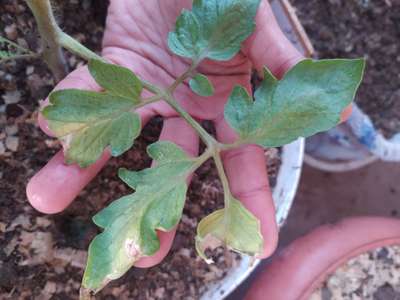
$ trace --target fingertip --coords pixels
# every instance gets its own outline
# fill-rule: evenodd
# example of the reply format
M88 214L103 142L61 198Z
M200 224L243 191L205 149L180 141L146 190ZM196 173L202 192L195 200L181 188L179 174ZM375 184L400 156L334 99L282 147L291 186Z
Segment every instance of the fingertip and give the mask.
M277 222L271 222L267 225L269 226L268 233L268 242L265 242L265 237L264 240L264 250L262 254L257 257L260 259L265 259L273 255L276 250L278 246L279 237L278 236L279 229L276 223Z
M270 5L267 0L262 2L256 16L256 29L250 38L245 42L244 51L246 55L248 55L254 66L260 73L265 65L278 78L282 78L287 71L304 58L304 57L288 39L281 29L277 21Z
M157 234L159 238L160 242L160 248L155 255L154 255L150 257L146 257L141 259L135 263L135 267L142 268L149 268L154 266L162 262L165 257L167 256L169 251L171 247L175 236L176 230L175 228L174 230L167 232L158 231Z
M109 158L109 153L105 153L96 163L85 169L81 169L76 165L66 165L64 162L64 156L62 151L59 151L43 168L30 179L26 189L26 193L28 200L33 207L42 213L51 214L59 213L69 206L80 192L97 174L105 164Z
M26 195L28 200L33 208L42 213L47 214L54 214L59 212L63 210L64 208L59 207L55 207L51 205L48 204L52 202L47 199L48 198L43 197L43 193L40 189L40 181L36 175L34 177L30 179L26 188Z
M352 113L352 109L353 110L351 103L350 105L346 107L343 111L341 115L341 122L343 122L347 121L350 117Z

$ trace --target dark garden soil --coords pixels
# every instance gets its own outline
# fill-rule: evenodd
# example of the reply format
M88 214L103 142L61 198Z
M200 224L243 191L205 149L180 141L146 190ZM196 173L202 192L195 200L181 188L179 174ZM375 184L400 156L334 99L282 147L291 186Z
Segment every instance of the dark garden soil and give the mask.
M357 102L364 111L368 114L379 129L388 137L400 131L400 1L394 0L290 0L296 9L300 19L312 41L318 58L355 57L366 57L368 63L365 79L359 92Z
M77 299L86 258L86 250L92 238L98 233L98 228L90 221L93 215L113 200L131 191L117 178L116 172L119 166L137 170L150 166L150 161L145 151L147 145L156 141L163 121L157 118L146 126L142 137L138 139L133 150L112 161L65 212L52 216L41 215L28 204L25 193L27 181L61 148L56 141L44 135L36 124L38 101L46 96L54 84L53 80L45 65L39 61L9 62L0 68L0 254L0 299ZM214 166L209 161L194 176L184 212L172 250L166 259L158 266L147 270L134 268L123 278L111 284L99 294L98 299L197 299L205 290L207 284L217 281L224 277L228 269L237 262L238 256L219 253L216 265L208 265L198 258L194 249L194 238L196 226L199 220L221 206L223 201L221 189ZM64 29L89 47L99 52L107 2L95 0L58 0L57 18ZM22 0L2 0L0 8L0 34L20 44L35 50L38 42L33 19ZM270 179L274 180L280 163L278 157L270 161ZM68 61L71 69L83 62L68 55Z

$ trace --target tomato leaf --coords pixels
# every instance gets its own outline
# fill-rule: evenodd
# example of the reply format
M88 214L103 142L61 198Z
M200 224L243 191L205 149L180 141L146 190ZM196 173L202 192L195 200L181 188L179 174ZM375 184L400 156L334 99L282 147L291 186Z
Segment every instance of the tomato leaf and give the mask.
M99 60L91 60L89 63L89 70L92 76L99 85L110 93L117 96L125 97L138 102L142 90L142 86L141 82L135 74L130 70L126 68L116 65L105 63Z
M66 162L70 164L77 163L82 167L86 167L95 162L109 145L112 156L118 156L132 147L135 138L139 135L141 128L140 118L133 110L140 105L140 95L142 91L141 81L128 69L98 61L90 61L89 69L95 80L106 91L100 92L85 91L73 89L62 90L54 92L50 95L50 105L44 108L42 112L47 121L52 132L63 142Z
M156 167L138 172L131 172L124 169L120 169L119 176L131 187L137 191L132 194L115 201L108 207L96 215L93 219L96 224L105 230L95 238L89 248L88 261L83 281L83 287L95 292L99 290L110 281L121 277L138 259L155 254L159 248L160 244L155 230L168 231L173 229L180 220L188 187L186 181L189 175L196 167L196 159L188 157L178 146L169 142L158 142L148 147L148 153L157 163Z
M300 137L308 137L319 132L325 131L335 126L340 122L341 114L345 108L351 104L362 79L365 63L363 59L346 60L340 59L313 61L308 59L299 63L286 74L283 79L279 81L265 68L264 73L264 79L260 87L255 94L255 102L243 87L235 87L225 108L225 118L232 128L236 130L240 137L242 143L258 144L265 147L278 147L289 143Z
M168 37L168 44L171 51L180 56L187 57L198 63L205 58L221 61L225 61L230 59L240 51L241 43L254 31L255 25L254 19L260 2L260 0L194 0L192 10L183 10L176 22L175 31L171 32Z
M237 200L231 196L229 201L230 205L223 209L218 210L204 218L199 224L197 229L196 244L197 253L208 263L214 262L205 255L205 249L213 249L220 246L224 246L234 251L252 256L262 253L264 242L261 233L260 221L253 215Z
M201 96L206 97L212 96L214 93L214 88L212 84L207 77L201 74L197 74L196 76L192 78L189 82L190 88L191 86L192 91Z

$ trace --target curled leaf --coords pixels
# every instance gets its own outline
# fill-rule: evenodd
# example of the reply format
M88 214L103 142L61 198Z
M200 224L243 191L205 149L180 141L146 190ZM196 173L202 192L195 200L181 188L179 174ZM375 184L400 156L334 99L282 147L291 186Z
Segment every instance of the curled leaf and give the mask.
M235 198L231 197L229 207L216 211L205 218L200 222L197 229L196 244L196 248L199 255L208 263L213 263L212 259L207 258L205 253L206 249L214 249L220 246L225 246L229 249L240 253L255 256L262 253L264 244L263 238L261 234L260 221L253 215Z

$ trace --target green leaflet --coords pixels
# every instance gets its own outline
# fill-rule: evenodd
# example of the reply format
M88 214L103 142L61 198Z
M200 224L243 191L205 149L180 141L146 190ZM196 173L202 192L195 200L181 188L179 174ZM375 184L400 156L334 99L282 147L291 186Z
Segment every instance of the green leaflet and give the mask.
M53 92L50 96L50 105L44 108L42 113L47 120L52 131L63 142L66 162L70 164L77 163L82 167L87 167L96 161L107 147L110 146L111 153L114 157L120 155L132 147L134 139L140 134L141 126L139 116L133 111L140 103L140 95L142 91L141 81L128 69L118 66L104 63L100 61L90 61L89 70L96 81L106 92L96 92L71 89Z
M214 88L212 84L208 79L207 77L201 74L198 74L190 80L189 84L192 90L192 91L201 96L206 97L212 96L214 93Z
M235 87L225 108L225 118L233 129L234 128L240 136L241 142L257 144L266 147L278 147L294 141L299 137L307 137L322 131L325 131L339 124L342 111L352 102L362 79L365 63L363 59L346 60L340 59L313 61L308 59L299 63L294 67L279 81L265 68L264 73L264 81L255 94L254 102L243 87Z
M83 287L92 291L98 291L111 280L121 277L139 258L153 255L159 248L160 244L155 230L170 231L176 226L181 217L187 190L187 177L196 168L197 160L189 157L177 146L169 142L158 142L148 147L148 153L157 163L156 167L138 172L131 172L124 169L120 170L119 175L129 186L136 190L135 193L115 201L109 206L96 215L93 219L96 224L105 230L95 238L90 245L87 265L83 281Z
M205 250L209 248L213 249L220 246L225 246L232 250L253 256L262 253L264 242L261 234L260 221L254 216L235 198L231 197L229 207L224 209L219 210L209 215L200 222L197 229L196 244L196 248L199 255L209 263L214 262L205 256Z
M254 19L260 2L260 0L194 0L192 10L183 10L176 22L175 31L170 33L168 37L168 44L171 51L180 56L186 57L198 62L205 58L221 61L225 61L230 59L240 51L241 43L254 31L255 25Z
M96 81L99 85L110 93L115 95L132 99L137 101L139 98L142 90L142 86L141 82L133 72L126 68L121 67L116 65L108 64L98 60L91 60L89 63L89 70L91 74Z

